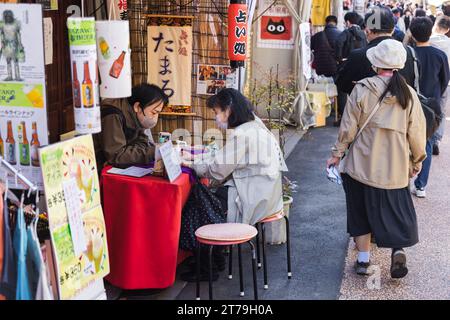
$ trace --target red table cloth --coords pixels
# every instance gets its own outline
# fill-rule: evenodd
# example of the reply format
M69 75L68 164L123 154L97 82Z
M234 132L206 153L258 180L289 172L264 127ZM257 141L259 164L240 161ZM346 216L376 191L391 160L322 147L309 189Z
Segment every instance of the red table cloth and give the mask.
M189 195L191 187L188 174L184 173L172 183L163 178L150 176L139 178L110 174L106 172L111 167L107 167L102 171L103 204L106 227L110 261L110 273L106 278L112 285L125 289L166 288L174 284L176 272L182 209Z

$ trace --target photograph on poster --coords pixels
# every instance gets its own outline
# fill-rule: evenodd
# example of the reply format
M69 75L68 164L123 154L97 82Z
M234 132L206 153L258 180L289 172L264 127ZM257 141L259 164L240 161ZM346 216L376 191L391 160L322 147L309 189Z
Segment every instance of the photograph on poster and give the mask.
M235 84L235 74L230 66L224 65L211 65L199 64L197 72L197 94L210 95L218 94L217 93L224 88L234 87L238 84Z

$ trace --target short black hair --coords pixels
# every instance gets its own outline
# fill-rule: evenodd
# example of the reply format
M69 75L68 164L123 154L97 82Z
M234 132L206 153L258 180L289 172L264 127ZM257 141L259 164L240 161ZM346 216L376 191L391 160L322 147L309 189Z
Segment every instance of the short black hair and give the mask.
M143 83L139 85L132 88L132 95L128 99L129 104L132 106L137 102L139 102L142 109L144 109L149 106L157 102L163 102L164 106L168 105L169 98L161 88L153 84Z
M347 21L351 23L352 24L358 24L358 23L360 20L360 15L358 13L354 12L349 12L345 14L344 19L347 23Z
M207 107L212 109L216 107L220 108L223 111L230 110L230 115L228 119L228 128L235 128L242 124L255 120L254 111L253 105L251 103L242 93L235 89L231 88L225 88L207 100Z
M392 12L395 16L397 14L401 14L401 13L400 9L396 8L394 8L393 10L392 8Z
M450 16L450 1L447 1L442 4L442 10L444 14L444 15L449 16Z
M338 18L336 16L332 15L328 16L327 15L325 22L327 23L325 24L333 23L337 24L338 22Z
M410 30L412 35L416 41L421 42L428 42L431 36L433 27L433 23L431 19L427 17L417 17L412 20L412 21L410 25Z
M391 33L394 29L395 25L395 21L394 16L391 10L387 7L381 6L383 7L376 7L370 10L365 16L365 23L366 27L374 33Z
M422 9L416 9L414 13L414 16L417 17L426 17L426 11Z
M439 27L439 28L443 30L448 29L450 29L450 17L449 17L445 15L440 15L442 16L438 16L436 20L435 25Z

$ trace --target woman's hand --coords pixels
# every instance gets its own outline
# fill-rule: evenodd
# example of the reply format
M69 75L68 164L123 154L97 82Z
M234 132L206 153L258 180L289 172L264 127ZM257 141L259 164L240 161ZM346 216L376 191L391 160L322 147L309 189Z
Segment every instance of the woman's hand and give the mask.
M340 162L340 158L336 157L332 157L327 160L327 168L330 168L332 166L338 167Z
M183 159L181 161L181 166L188 167L188 168L192 168L193 164L193 162L192 161L188 161Z

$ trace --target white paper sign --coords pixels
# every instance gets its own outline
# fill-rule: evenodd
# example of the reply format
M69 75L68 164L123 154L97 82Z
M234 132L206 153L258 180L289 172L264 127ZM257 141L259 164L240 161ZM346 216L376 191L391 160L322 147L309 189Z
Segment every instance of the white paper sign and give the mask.
M52 18L48 17L44 19L44 37L45 57L45 65L49 65L53 63L53 27Z
M87 245L85 236L84 231L81 206L80 201L79 190L77 186L76 178L74 178L67 181L63 182L63 187L66 206L70 228L71 235L74 247L75 255L80 257L82 253L87 250Z
M178 158L175 152L171 141L169 141L165 143L161 145L160 145L158 149L164 163L170 182L172 182L176 180L181 174L182 173L180 163Z

